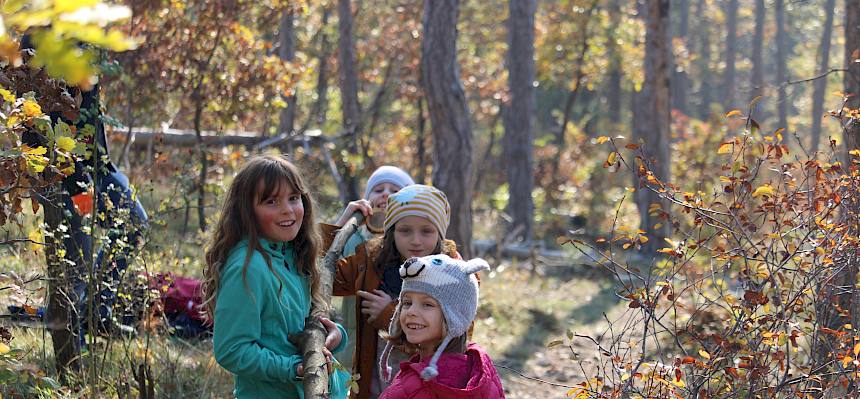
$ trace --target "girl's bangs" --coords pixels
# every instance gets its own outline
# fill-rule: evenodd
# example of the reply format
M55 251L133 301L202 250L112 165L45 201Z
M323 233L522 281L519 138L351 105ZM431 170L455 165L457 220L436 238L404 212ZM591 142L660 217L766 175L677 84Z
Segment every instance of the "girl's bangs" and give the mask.
M261 201L279 192L285 180L289 187L300 194L304 193L297 180L295 174L290 171L285 165L277 164L269 164L262 172L261 180L261 185L257 187L257 201Z

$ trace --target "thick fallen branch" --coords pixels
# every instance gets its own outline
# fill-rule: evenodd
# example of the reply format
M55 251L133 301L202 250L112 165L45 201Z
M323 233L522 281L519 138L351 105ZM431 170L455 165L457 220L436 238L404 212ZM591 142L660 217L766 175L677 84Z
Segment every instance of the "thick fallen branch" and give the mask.
M308 130L306 134L289 136L283 135L272 137L261 137L258 132L240 131L224 131L220 132L210 131L202 131L202 144L206 146L216 146L239 145L259 150L265 147L281 144L288 141L296 143L307 143L314 146L330 141L330 138L320 134L319 130ZM133 127L129 136L126 131L119 135L115 135L111 140L120 141L132 137L131 148L147 148L151 143L169 146L186 147L199 145L198 138L193 130L168 129L158 129L138 127Z
M338 232L324 258L320 270L320 289L323 295L323 303L313 303L310 314L305 321L305 328L302 333L289 336L290 341L297 345L303 357L303 386L305 398L321 399L330 397L328 390L329 375L325 356L322 351L326 336L326 331L318 318L322 316L328 316L331 300L331 295L337 260L342 257L344 247L348 239L363 221L364 217L360 212L355 212Z

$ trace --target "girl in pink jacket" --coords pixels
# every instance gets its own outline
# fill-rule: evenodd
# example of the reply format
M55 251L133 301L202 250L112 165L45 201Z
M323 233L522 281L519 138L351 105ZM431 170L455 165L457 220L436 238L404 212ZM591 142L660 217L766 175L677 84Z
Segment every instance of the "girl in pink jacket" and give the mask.
M386 380L390 380L391 370L387 363L389 353L394 345L414 354L411 359L400 364L400 369L390 386L381 394L380 399L466 398L471 399L505 399L502 384L491 359L481 347L475 344L466 344L467 331L476 314L478 299L478 284L474 273L490 268L482 258L468 261L453 259L443 254L408 259L400 268L399 273L403 282L398 304L389 329L388 343L383 352L380 364L381 374Z

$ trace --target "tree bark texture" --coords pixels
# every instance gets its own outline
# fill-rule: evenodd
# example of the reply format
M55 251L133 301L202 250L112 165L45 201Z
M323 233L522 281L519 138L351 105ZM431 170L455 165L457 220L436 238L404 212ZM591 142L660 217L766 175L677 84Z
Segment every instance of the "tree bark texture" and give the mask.
M725 62L725 66L723 82L723 107L730 110L736 108L735 99L736 71L735 63L737 51L737 26L738 0L729 0L726 11L726 25L727 29L726 46L724 58Z
M294 62L296 53L296 36L294 24L295 20L294 11L289 8L282 10L278 35L279 42L278 55L281 60L288 62ZM279 119L278 134L292 134L295 125L297 98L295 93L284 98L288 106L281 110Z
M707 7L707 0L698 0L696 11L696 15L700 18L699 31L699 60L698 64L699 76L701 80L699 95L701 99L698 116L705 121L710 115L710 107L713 100L713 87L711 65L711 45L709 28L711 24L706 11Z
M421 57L422 85L426 95L433 137L433 184L448 195L452 213L447 236L456 241L464 257L468 258L471 253L472 219L472 193L473 163L472 154L473 140L468 107L456 57L457 23L459 8L459 0L424 0L422 53Z
M652 0L647 3L646 16L645 69L645 78L642 92L638 94L639 99L635 108L637 112L634 116L634 138L642 147L645 153L647 166L660 181L667 181L671 178L670 167L671 160L670 145L670 73L669 68L671 56L668 23L670 7L669 0ZM663 244L663 239L669 235L668 223L649 213L650 204L659 203L665 209L665 205L656 193L643 187L635 191L637 205L640 215L640 229L646 231L650 239L645 246L645 252L654 253ZM662 224L658 229L653 227L658 224Z
M851 109L855 109L860 108L860 63L856 62L860 57L860 0L845 0L845 68L849 70L844 75L843 82L844 88L843 92L847 94L855 94L847 100L846 106Z
M356 62L355 47L353 40L353 18L351 0L338 0L339 56L339 75L341 96L343 123L345 130L352 133L348 144L347 151L352 154L358 153L358 138L361 134L360 117L361 112L358 97L358 78ZM344 160L338 163L343 175L345 187L340 188L346 192L346 198L353 200L360 198L357 181L354 170ZM341 160L343 157L337 155L336 159Z
M687 105L687 93L689 82L686 66L678 66L676 62L672 79L672 108L677 110L684 114L688 114ZM674 37L678 39L689 49L689 34L688 30L689 18L690 0L677 0L679 22Z
M610 0L607 11L611 21L610 26L606 34L610 39L607 43L607 55L609 58L609 65L607 93L607 101L609 109L605 112L613 123L618 123L621 115L622 93L621 81L622 77L621 64L622 55L617 44L618 33L616 27L620 25L621 13L621 8L618 0Z
M536 0L509 0L508 39L508 52L507 56L510 103L503 105L506 109L503 116L505 130L504 141L505 162L508 181L508 212L513 219L509 230L521 229L519 236L528 241L531 237L534 208L532 196L533 180L533 136L532 129L535 103L534 88L535 73L534 50Z
M824 112L824 101L828 77L822 77L814 82L812 117L811 138L810 150L815 153L819 150L823 116ZM829 70L829 61L831 45L831 39L833 28L835 4L836 0L827 0L826 6L826 16L819 48L817 74L823 74Z
M788 124L787 120L788 114L788 100L784 83L788 80L786 63L787 57L786 29L785 24L785 17L784 0L775 0L774 5L776 28L777 28L776 37L776 83L779 88L776 101L778 110L778 118L779 116L778 128L785 128L788 132ZM786 133L783 137L789 137Z
M64 257L60 255L59 249L63 248L68 259L81 266L92 256L85 256L86 248L77 248L73 239L62 239L64 234L81 234L83 233L71 231L64 233L60 227L65 221L62 203L67 195L56 185L51 186L40 195L40 204L42 205L46 230L54 234L45 234L46 245L45 250L47 264L48 290L48 302L46 316L46 326L50 332L51 336L56 368L62 380L68 372L80 370L80 348L78 344L78 317L73 300L75 296L71 284L70 267L66 265Z
M751 82L752 88L749 99L751 101L756 97L764 94L763 88L764 84L763 71L763 44L764 40L765 10L765 4L764 0L756 0L755 15L755 21L754 36L752 40L753 47L751 60L752 64L752 78Z

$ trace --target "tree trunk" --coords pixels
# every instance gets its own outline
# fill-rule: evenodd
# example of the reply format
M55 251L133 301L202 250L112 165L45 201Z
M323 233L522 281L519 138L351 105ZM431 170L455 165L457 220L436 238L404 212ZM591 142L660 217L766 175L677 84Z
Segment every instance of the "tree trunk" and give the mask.
M505 130L503 151L505 155L509 199L507 209L512 219L509 231L519 230L518 236L527 241L531 238L534 208L532 197L533 179L533 136L532 129L535 101L533 84L535 77L534 49L536 0L509 0L507 65L510 103L504 105L503 121Z
M194 125L195 133L199 143L198 149L200 156L201 168L198 183L197 209L199 228L201 232L205 232L207 227L205 216L205 206L206 180L208 172L207 148L203 145L202 130L201 124L202 120L203 104L199 94L195 96L195 104Z
M707 0L698 0L696 11L696 15L700 17L699 40L699 57L698 70L701 81L699 98L701 98L701 103L698 115L700 119L706 120L710 115L710 106L713 101L713 89L711 63L711 45L709 28L712 22L709 20L707 10Z
M670 151L670 73L669 68L671 56L668 31L669 0L652 0L647 3L646 20L645 67L645 78L642 91L638 96L633 134L635 141L641 144L647 158L645 162L656 178L664 182L670 179L671 156ZM635 191L637 205L640 215L640 229L646 231L650 239L644 246L645 253L656 253L657 249L663 245L664 238L668 237L670 232L668 223L649 211L651 204L657 203L667 209L657 194L644 187Z
M751 82L752 88L749 99L750 101L759 96L763 95L764 78L763 77L763 48L764 36L765 14L765 5L764 0L756 0L755 17L755 23L754 36L752 40L753 47L751 60L752 64L752 78Z
M622 73L621 67L622 55L616 41L620 33L614 28L621 25L621 8L618 0L610 0L607 11L611 21L607 34L610 39L607 43L607 55L609 58L609 71L607 91L609 109L607 110L606 114L613 123L618 123L622 114L622 89L621 85Z
M317 101L309 119L314 118L318 126L322 127L326 121L328 102L327 94L328 90L328 59L329 55L328 50L330 46L328 42L328 36L326 32L326 28L330 14L329 8L324 8L321 23L320 42L319 46L320 52L318 59L318 70L319 68L317 83Z
M294 11L288 7L284 9L280 20L279 33L279 42L278 55L281 60L292 63L295 59L296 49L296 37L294 25L295 18ZM278 134L286 134L290 135L293 133L295 124L297 99L294 86L292 94L284 98L288 107L281 109L279 121ZM287 152L291 153L292 149L290 144L288 144ZM286 142L291 144L291 141Z
M824 110L824 104L825 94L828 78L823 77L818 79L814 83L813 103L812 116L811 141L810 148L813 153L819 151L820 140ZM827 0L826 9L826 20L823 27L823 31L819 48L818 59L819 64L817 69L818 75L826 73L829 69L829 60L831 45L831 39L833 27L835 4L836 0Z
M777 55L776 53L777 73L777 84L779 88L777 98L779 121L778 128L786 128L786 133L788 130L787 113L788 99L786 96L786 89L784 84L787 80L786 61L787 57L784 0L775 0L775 17L777 28L776 39ZM786 138L789 136L785 133L782 137Z
M339 72L343 122L344 129L351 133L347 152L354 154L358 152L358 138L361 134L360 117L360 108L358 100L358 77L356 67L355 47L353 41L353 21L351 0L338 0L339 36ZM340 188L346 192L346 197L351 200L360 198L357 181L353 167L342 160L339 165L342 171L345 187ZM339 160L343 157L335 157Z
M844 74L843 82L844 88L843 92L847 94L853 94L848 100L845 105L851 109L855 109L860 108L860 62L856 62L860 57L860 0L845 0L845 68L849 71Z
M426 94L433 136L433 184L448 195L452 213L447 236L457 242L464 258L468 258L471 253L472 219L472 134L468 108L456 56L457 25L459 0L424 0L422 54L421 59L422 85Z
M426 156L426 150L425 146L426 142L426 118L424 112L424 95L422 94L418 99L417 110L418 108L418 115L416 137L416 143L417 173L415 182L423 185L426 180L427 167Z
M80 347L78 343L79 329L78 315L73 300L76 296L71 285L72 276L69 275L73 266L67 266L64 257L60 255L60 248L65 251L67 259L77 263L74 265L84 265L87 259L92 257L82 256L86 248L67 247L64 243L75 244L73 239L62 240L64 234L78 234L82 232L62 232L60 227L65 221L62 203L66 195L59 189L59 183L51 186L40 195L40 203L43 207L44 221L46 225L46 231L54 233L45 235L46 245L45 250L47 265L48 289L48 302L46 316L46 326L50 332L54 351L56 369L61 379L66 379L68 371L79 371L81 366L80 359Z
M676 65L673 72L672 84L672 98L673 108L684 114L688 114L687 104L688 76L686 66L680 67ZM674 37L681 41L689 51L688 34L688 29L690 0L677 0L676 3L678 7L679 19L677 30Z
M860 325L860 300L857 288L860 260L856 240L834 250L829 256L834 261L832 278L825 279L819 289L819 299L816 308L818 326L837 330L843 329L845 324ZM843 92L847 94L860 92L860 65L854 61L860 57L860 0L845 0L845 66L848 71L845 75ZM848 185L848 192L841 193L843 200L840 206L840 224L846 228L842 234L846 237L856 237L860 232L860 199L855 188ZM842 352L841 342L830 334L818 334L815 342L816 366L822 367L836 361L834 354ZM847 118L843 127L846 146L846 151L860 149L860 119ZM855 95L845 104L848 109L857 109L860 102ZM852 164L851 169L856 179L857 166ZM838 366L831 365L831 369L840 370Z
M726 66L724 71L723 88L723 107L728 110L736 108L735 99L736 71L735 62L737 50L737 26L738 0L729 0L726 11L726 24L727 28L726 47L724 58Z

